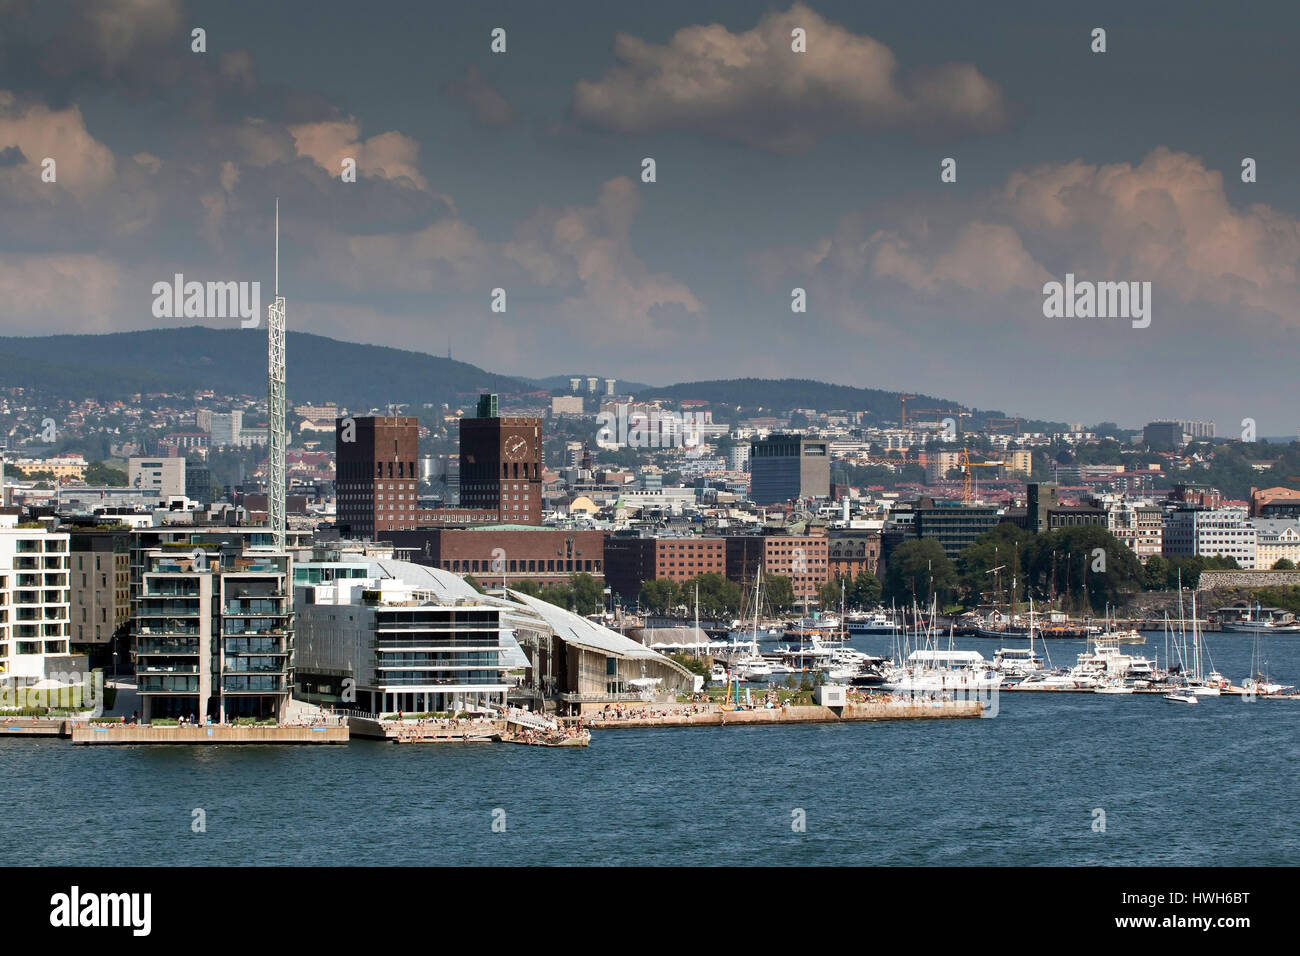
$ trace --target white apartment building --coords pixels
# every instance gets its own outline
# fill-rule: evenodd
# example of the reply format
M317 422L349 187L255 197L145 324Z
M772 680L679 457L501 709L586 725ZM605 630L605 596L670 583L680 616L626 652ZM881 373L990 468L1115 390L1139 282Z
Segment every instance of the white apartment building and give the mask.
M1228 507L1213 509L1177 509L1166 516L1163 534L1162 554L1167 557L1214 556L1234 558L1242 569L1255 569L1257 565L1257 530L1249 520L1246 508Z
M70 637L69 535L38 528L19 528L15 515L0 515L0 599L0 680L13 680L20 686L30 686L57 672L80 671L85 658L71 656Z

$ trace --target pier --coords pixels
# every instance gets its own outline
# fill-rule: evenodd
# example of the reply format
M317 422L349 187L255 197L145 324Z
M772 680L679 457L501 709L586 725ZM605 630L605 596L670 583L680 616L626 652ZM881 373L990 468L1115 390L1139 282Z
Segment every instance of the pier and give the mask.
M746 725L769 725L922 719L964 719L981 717L985 706L980 700L929 700L908 698L903 699L851 702L839 707L807 705L731 710L715 708L700 712L684 710L657 712L647 710L609 719L594 714L583 718L583 725L592 729L689 727L708 727Z
M78 723L72 726L71 735L73 745L203 745L207 744L296 745L328 745L347 744L350 738L348 727L340 724L312 726L245 726L220 724L212 725L161 726L151 725Z
M13 718L0 718L0 736L29 736L66 738L70 736L72 721L62 718L17 717Z

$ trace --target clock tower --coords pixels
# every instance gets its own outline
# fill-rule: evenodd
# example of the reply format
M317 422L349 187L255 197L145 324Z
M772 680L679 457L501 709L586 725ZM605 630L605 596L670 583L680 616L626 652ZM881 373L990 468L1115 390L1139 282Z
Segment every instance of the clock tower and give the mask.
M541 525L542 450L541 418L501 417L497 410L497 395L482 395L479 400L476 418L465 417L460 420L460 461L461 503L463 507L496 510L500 523Z

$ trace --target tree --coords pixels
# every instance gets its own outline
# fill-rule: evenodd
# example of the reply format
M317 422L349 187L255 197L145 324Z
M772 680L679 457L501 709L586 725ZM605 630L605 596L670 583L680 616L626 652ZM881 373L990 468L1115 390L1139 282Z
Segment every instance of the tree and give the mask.
M843 592L841 587L842 578L836 577L828 580L818 587L818 598L820 606L825 610L839 606L842 593L847 604L848 597L847 581L845 581Z
M89 463L84 474L84 481L89 485L93 486L100 485L104 486L123 487L127 485L128 479L127 472L111 466L104 461Z
M587 572L577 572L570 577L569 587L571 594L573 609L580 614L591 614L604 609L604 593L602 584Z
M1005 520L982 534L956 557L956 567L966 604L972 606L979 604L982 597L1009 603L1022 600L1026 583L1025 565L1035 546L1035 534ZM1011 592L1015 581L1015 593Z
M928 605L932 597L937 597L941 603L954 592L957 582L957 575L952 561L947 556L939 542L932 538L920 538L907 541L897 547L888 559L882 596L905 607L914 601L920 605Z
M1286 558L1279 558L1272 566L1271 570L1295 570L1296 566L1294 562Z
M694 605L697 585L698 589L700 611L704 614L735 614L739 612L741 601L741 590L739 585L716 572L708 572L697 575L681 584L679 590L679 603L686 603L690 608Z
M792 583L789 577L778 575L774 575L765 579L766 590L765 595L768 605L774 610L780 612L787 611L795 605L795 598Z
M848 596L848 600L851 606L865 609L874 608L880 604L882 593L882 585L880 579L874 574L864 568L853 580Z
M1029 563L1029 576L1036 595L1050 599L1060 595L1067 610L1081 610L1088 608L1095 612L1103 612L1109 604L1116 604L1123 595L1141 586L1145 577L1134 553L1104 528L1096 525L1079 525L1054 529L1039 536Z
M643 583L640 593L640 603L643 608L658 614L665 614L680 604L680 594L677 584L669 579L653 579Z
M541 586L535 581L531 579L527 579L517 582L513 587L514 590L531 597L540 597L543 590Z

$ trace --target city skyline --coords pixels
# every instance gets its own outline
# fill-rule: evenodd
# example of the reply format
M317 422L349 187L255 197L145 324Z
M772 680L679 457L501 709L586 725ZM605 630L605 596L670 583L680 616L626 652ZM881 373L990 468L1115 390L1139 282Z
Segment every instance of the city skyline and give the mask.
M559 17L509 6L404 8L360 23L346 4L315 4L310 21L258 5L155 2L35 5L9 1L0 59L0 207L7 224L0 261L0 335L175 327L151 314L152 286L179 273L203 281L259 281L269 302L271 197L284 197L283 287L294 300L289 329L457 357L492 372L540 378L586 368L651 384L739 377L799 378L935 394L972 406L1069 421L1214 419L1225 436L1250 417L1261 435L1293 435L1296 424L1276 380L1291 370L1277 339L1298 321L1295 138L1280 100L1295 74L1284 41L1294 10L1224 20L1207 4L1188 5L1175 29L1153 12L1100 4L1083 16L1022 6L1002 24L961 5L934 4L930 21L840 3L671 5L613 12L579 3ZM1042 286L1070 275L1096 282L1152 282L1151 323L1044 316ZM807 313L789 311L794 287L807 290ZM41 182L43 158L57 159L57 182ZM941 160L956 159L956 182L941 182ZM806 53L789 49L792 29L806 30ZM1244 157L1257 161L1257 182L1241 182ZM509 295L505 313L490 310L494 288ZM656 182L642 182L643 158L655 158ZM1094 28L1106 29L1107 51L1092 52ZM355 184L339 175L345 158L357 160ZM496 27L506 30L505 53L490 50ZM191 52L193 28L204 29L205 52Z

